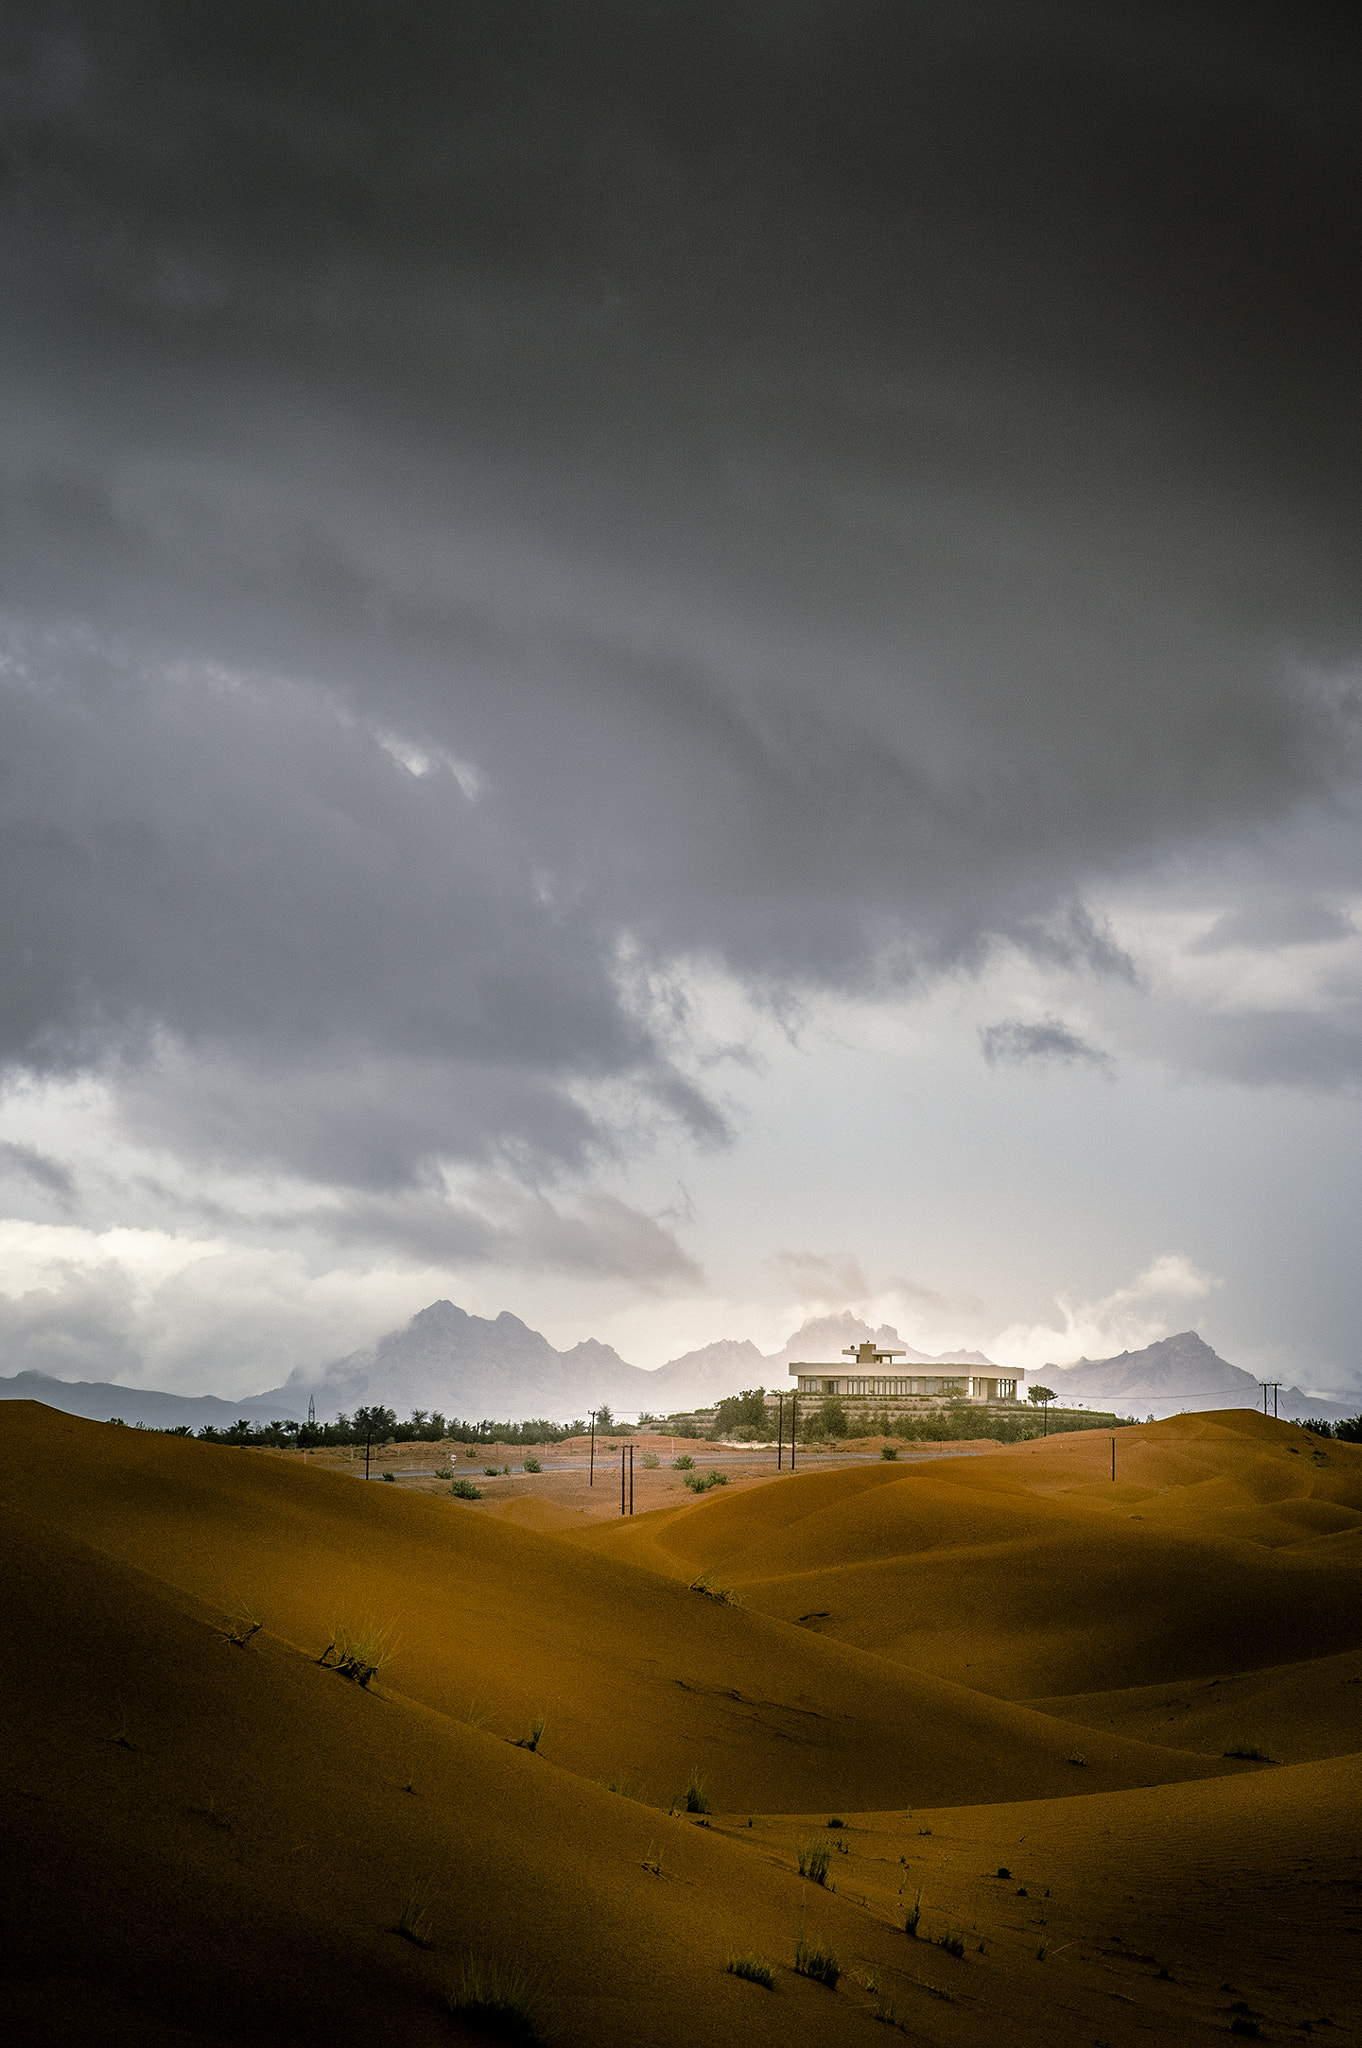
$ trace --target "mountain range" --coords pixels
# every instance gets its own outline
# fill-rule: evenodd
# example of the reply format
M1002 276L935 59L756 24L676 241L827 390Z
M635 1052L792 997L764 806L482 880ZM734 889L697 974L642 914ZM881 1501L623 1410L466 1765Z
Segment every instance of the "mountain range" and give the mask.
M1050 1387L1060 1402L1102 1408L1124 1413L1139 1411L1161 1418L1189 1409L1259 1407L1262 1400L1261 1386L1252 1374L1225 1361L1195 1331L1184 1331L1136 1351L1097 1361L1082 1358L1067 1368L1047 1364L1032 1380ZM1306 1394L1297 1386L1278 1388L1276 1413L1289 1419L1336 1418L1356 1412L1359 1404L1325 1400Z
M891 1325L873 1328L849 1312L809 1319L774 1354L763 1354L751 1340L721 1339L649 1371L629 1364L610 1346L591 1338L561 1352L510 1312L481 1319L442 1299L419 1312L403 1327L311 1374L297 1369L283 1385L236 1403L97 1382L69 1383L31 1372L0 1380L0 1399L29 1399L97 1420L115 1416L153 1428L304 1418L311 1399L321 1420L363 1405L383 1404L404 1417L417 1408L465 1420L545 1418L563 1422L608 1404L624 1419L704 1407L748 1387L786 1388L793 1361L845 1365L845 1349L868 1340L900 1354L895 1366L958 1365L997 1371L978 1351L956 1350L930 1356L903 1344ZM1047 1365L1031 1378L1050 1387L1061 1403L1162 1417L1187 1409L1260 1406L1260 1387L1253 1375L1224 1361L1197 1333L1188 1330L1131 1353L1064 1366ZM1279 1389L1277 1413L1285 1418L1339 1417L1356 1412L1362 1399L1325 1400L1293 1386Z
M314 1397L319 1416L379 1401L405 1415L415 1408L435 1409L467 1419L529 1417L566 1420L607 1404L628 1418L642 1411L663 1414L706 1405L749 1386L788 1387L791 1361L844 1363L844 1348L867 1340L902 1352L910 1364L988 1364L979 1353L951 1352L937 1359L905 1346L891 1325L874 1329L848 1312L807 1320L779 1352L765 1356L751 1340L721 1339L649 1371L629 1364L611 1347L591 1338L561 1353L510 1312L489 1320L468 1314L449 1301L436 1301L400 1329L327 1367L319 1378L298 1372L260 1399L294 1404Z

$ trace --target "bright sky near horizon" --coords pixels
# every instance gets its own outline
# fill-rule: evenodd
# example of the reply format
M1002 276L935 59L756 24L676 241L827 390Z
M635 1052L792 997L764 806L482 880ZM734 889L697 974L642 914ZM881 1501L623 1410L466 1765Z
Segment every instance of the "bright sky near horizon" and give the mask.
M0 848L0 1367L241 1395L357 1347L442 1295L481 1315L512 1309L562 1348L593 1334L645 1367L724 1335L776 1349L804 1316L847 1306L926 1351L972 1346L1015 1366L1103 1355L1191 1326L1234 1363L1317 1390L1362 1390L1362 833L1362 528L1359 507L1359 26L1345 10L1294 5L512 0L477 5L20 0L0 25Z

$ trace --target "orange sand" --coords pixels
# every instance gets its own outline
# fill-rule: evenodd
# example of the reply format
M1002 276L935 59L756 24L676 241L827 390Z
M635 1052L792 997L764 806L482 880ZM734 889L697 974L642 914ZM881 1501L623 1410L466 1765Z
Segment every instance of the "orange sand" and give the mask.
M349 1470L83 1422L30 1404L4 1404L4 1531L16 1620L6 1755L5 2002L27 2042L469 2040L443 2002L464 1951L527 1958L542 1976L542 2037L562 2044L868 2040L877 1998L890 1998L907 2038L944 2044L1211 2041L1249 2017L1271 2039L1309 2024L1340 2043L1356 2038L1362 2003L1355 1892L1362 1860L1362 1451L1247 1414L1196 1416L1121 1432L1113 1486L1109 1437L1066 1437L981 1455L753 1477L696 1501L664 1461L626 1521L561 1469L470 1506L419 1482L359 1485ZM338 1620L391 1628L395 1654L367 1693L314 1663ZM846 1971L835 1994L791 1970L800 1931L831 1941ZM835 1815L834 1891L797 1876L796 1849ZM429 1949L394 1932L413 1882L436 1893ZM695 1768L709 1781L710 1826L668 1809ZM777 1964L775 1993L724 1973L735 1947ZM922 1889L922 1935L959 1934L963 1958L903 1933L904 1906ZM244 1605L265 1623L243 1648L227 1642L226 1618ZM689 1589L700 1572L742 1599L730 1606ZM548 1718L538 1755L516 1745L539 1712Z

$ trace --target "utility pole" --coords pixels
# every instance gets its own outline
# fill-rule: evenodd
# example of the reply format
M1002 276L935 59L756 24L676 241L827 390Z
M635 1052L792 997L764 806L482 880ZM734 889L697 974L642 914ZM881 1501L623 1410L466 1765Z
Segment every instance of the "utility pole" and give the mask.
M634 1511L633 1494L633 1445L631 1439L628 1446L629 1466L629 1513L631 1517Z
M370 1437L366 1434L365 1450L366 1454L365 1465L365 1476L367 1482L370 1475L369 1469L370 1459Z
M1114 1434L1111 1440L1111 1476L1114 1484L1116 1475L1116 1440Z
M783 1447L783 1391L778 1391L777 1395L778 1407L778 1440L777 1444L778 1454L778 1472L782 1469Z
M795 1469L795 1448L797 1433L797 1392L791 1389L791 1432L789 1441L790 1455L790 1467L792 1474Z
M596 1411L592 1410L590 1414L590 1443L589 1466L589 1486L594 1486L594 1442Z
M1277 1419L1278 1390L1283 1383L1279 1382L1259 1382L1263 1392L1263 1410L1265 1417L1267 1413L1267 1395L1270 1388L1272 1392L1273 1402L1272 1412L1274 1419Z

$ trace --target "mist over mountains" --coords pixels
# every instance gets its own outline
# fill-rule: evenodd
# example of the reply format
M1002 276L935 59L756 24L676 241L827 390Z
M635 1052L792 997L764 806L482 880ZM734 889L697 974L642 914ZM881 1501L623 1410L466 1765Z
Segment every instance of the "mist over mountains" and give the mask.
M1161 1419L1190 1408L1260 1407L1261 1387L1254 1375L1223 1360L1195 1331L1186 1331L1155 1342L1138 1351L1096 1361L1083 1358L1066 1368L1046 1364L1037 1380L1051 1388L1060 1402L1151 1415ZM1330 1401L1304 1393L1298 1386L1281 1386L1277 1392L1277 1414L1293 1420L1317 1416L1332 1419L1355 1412L1358 1402Z
M476 1317L444 1299L430 1305L399 1330L325 1368L319 1377L298 1372L259 1399L297 1405L315 1399L319 1416L379 1401L403 1414L419 1407L467 1418L541 1417L562 1422L607 1403L627 1418L642 1412L663 1414L706 1405L748 1386L788 1386L788 1367L794 1360L843 1363L844 1348L867 1340L899 1351L908 1363L987 1363L979 1353L951 1352L936 1359L905 1345L887 1323L876 1330L849 1312L809 1319L775 1354L764 1355L751 1340L722 1339L649 1370L630 1365L610 1346L590 1338L562 1352L508 1311L492 1319Z
M892 1325L872 1327L848 1311L807 1319L778 1352L764 1355L750 1339L723 1338L649 1370L630 1365L609 1345L589 1338L562 1352L511 1312L484 1319L440 1299L379 1340L313 1372L295 1371L283 1385L234 1403L207 1396L191 1398L109 1382L67 1382L29 1371L0 1381L0 1399L29 1399L97 1420L115 1416L150 1427L226 1425L241 1416L253 1422L304 1418L311 1400L321 1421L372 1403L391 1407L403 1418L418 1408L467 1421L541 1418L562 1423L608 1404L622 1420L703 1407L747 1387L788 1388L790 1364L799 1361L844 1366L846 1348L869 1340L898 1354L895 1364L998 1368L980 1352L959 1349L932 1356L903 1344ZM1052 1389L1060 1403L1160 1418L1186 1410L1261 1406L1261 1388L1253 1375L1225 1361L1194 1331L1184 1331L1136 1351L1062 1367L1048 1364L1034 1378ZM1328 1400L1285 1385L1278 1391L1277 1414L1288 1419L1350 1416L1361 1404L1357 1395Z

